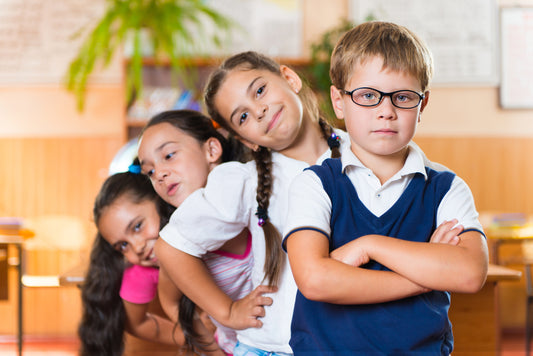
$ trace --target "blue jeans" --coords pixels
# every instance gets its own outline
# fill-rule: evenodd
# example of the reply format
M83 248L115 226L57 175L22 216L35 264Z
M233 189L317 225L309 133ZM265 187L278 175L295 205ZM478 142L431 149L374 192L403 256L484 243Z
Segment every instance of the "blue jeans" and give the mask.
M233 356L291 356L293 355L289 353L277 352L272 352L266 351L237 342L237 343L233 351Z

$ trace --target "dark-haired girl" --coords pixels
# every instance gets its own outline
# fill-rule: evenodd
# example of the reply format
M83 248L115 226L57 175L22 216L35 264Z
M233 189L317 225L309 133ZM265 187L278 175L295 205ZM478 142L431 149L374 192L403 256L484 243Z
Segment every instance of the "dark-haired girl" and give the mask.
M143 339L181 347L188 346L188 350L208 355L225 355L224 350L218 346L216 338L232 349L236 341L234 336L218 329L216 336L202 321L193 303L182 295L178 289L165 286L173 291L175 300L170 301L171 306L177 306L179 301L180 308L165 309L170 318L164 318L148 312L148 307L161 286L159 280L164 273L159 267L159 262L154 253L154 246L161 228L166 224L171 213L192 192L204 185L210 169L224 160L240 157L230 142L215 129L210 119L197 112L181 110L162 113L152 119L150 128L145 129L145 139L151 139L151 134L161 133L170 135L170 140L166 140L162 151L158 150L158 155L143 162L149 177L142 174L140 164L132 165L129 172L115 174L105 181L94 203L94 219L98 232L91 254L90 266L82 291L84 311L79 333L82 344L81 355L120 355L124 348L124 331ZM245 230L232 244L242 253L229 256L242 265L240 280L232 285L246 295L251 290L250 273L252 256L249 250L250 236ZM161 198L162 189L159 183L160 159L174 167L174 173L179 169L179 175L169 173L166 166L161 181L167 183L173 178L174 190ZM210 256L215 262L221 253ZM165 308L164 299L160 298L162 306Z

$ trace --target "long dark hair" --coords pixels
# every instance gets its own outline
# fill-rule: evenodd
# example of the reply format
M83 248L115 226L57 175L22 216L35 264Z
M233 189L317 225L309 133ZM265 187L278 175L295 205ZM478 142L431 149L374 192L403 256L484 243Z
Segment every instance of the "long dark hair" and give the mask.
M211 119L199 112L190 110L172 110L160 113L153 117L145 126L142 131L140 137L150 127L163 123L168 123L196 139L199 143L203 143L212 137L216 138L221 144L223 150L221 162L234 161L246 162L249 158L249 150L239 141L234 138L233 135L223 135L220 131L216 129ZM179 302L178 322L184 334L187 346L193 351L208 351L209 345L202 342L199 335L195 332L193 323L195 316L196 306L187 296L183 295Z
M103 237L100 233L97 233L91 249L89 267L81 291L83 310L82 319L78 329L81 345L80 356L121 355L124 349L125 311L119 292L126 263L122 254L114 249ZM160 217L160 227L165 226L174 208L163 201L156 193L147 177L139 174L125 172L115 174L107 178L96 197L93 209L94 221L97 226L103 210L111 205L120 197L127 196L132 202L139 203L146 201L154 201Z
M256 163L258 179L256 198L258 204L257 215L264 220L262 227L264 231L266 248L264 270L266 279L270 285L278 285L285 262L281 245L281 235L268 218L268 209L273 186L272 161L271 149L264 147L260 147L251 153ZM266 70L281 76L280 66L277 62L266 56L256 52L249 51L237 54L228 58L211 74L204 91L204 99L209 115L222 127L231 132L233 131L228 122L220 114L215 105L215 98L229 73L236 70L240 71L255 70ZM324 137L332 150L332 157L340 157L338 141L332 139L333 129L320 115L315 95L305 84L299 92L299 97L302 102L305 115L318 122Z

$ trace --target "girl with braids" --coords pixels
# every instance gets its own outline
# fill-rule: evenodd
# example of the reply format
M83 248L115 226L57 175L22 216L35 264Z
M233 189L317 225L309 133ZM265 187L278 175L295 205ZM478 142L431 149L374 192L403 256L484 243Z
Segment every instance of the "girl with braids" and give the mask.
M168 163L179 159L179 163L174 163L175 170L180 169L179 191L167 202L161 199L147 176L139 174L141 170L138 163L130 166L130 171L110 176L104 183L95 201L94 208L94 219L98 232L92 248L89 269L82 288L83 316L79 329L81 343L81 355L121 355L124 349L124 331L143 339L178 346L189 346L189 350L208 355L225 355L216 345L212 329L207 329L195 310L195 305L177 290L173 290L175 299L180 301L180 309L170 310L170 320L147 312L149 303L156 296L158 285L158 275L165 275L159 271L159 263L153 252L153 246L158 237L160 228L166 224L171 213L189 193L205 184L209 167L221 161L237 157L238 151L232 149L232 144L216 131L210 119L199 113L191 111L173 111L159 114L148 125L154 128L163 127L165 131L172 134L173 141L165 146L163 155ZM246 295L251 287L248 269L251 264L251 253L244 253L236 259L243 267L239 286ZM248 246L248 235L244 234L240 241L233 241L236 247ZM217 332L221 341L236 343L235 337ZM177 325L178 313L182 325ZM178 147L186 144L185 150ZM210 259L216 261L216 255Z
M160 232L161 239L156 243L156 254L172 281L199 306L223 325L237 329L238 342L233 355L260 355L264 353L271 355L287 355L292 353L289 343L292 310L297 289L281 246L281 234L287 211L287 190L292 178L308 166L339 155L339 146L348 142L345 132L331 128L319 115L315 101L309 89L304 86L299 76L291 69L255 52L244 52L228 58L211 76L205 90L205 102L210 116L222 127L232 133L252 150L254 161L244 164L233 162L220 165L211 171L206 187L190 195L171 217L171 223ZM246 227L251 231L254 262L252 273L253 285L258 287L245 298L234 301L217 288L203 266L200 258L207 252L218 248ZM269 288L259 285L268 282ZM179 273L187 269L187 274Z

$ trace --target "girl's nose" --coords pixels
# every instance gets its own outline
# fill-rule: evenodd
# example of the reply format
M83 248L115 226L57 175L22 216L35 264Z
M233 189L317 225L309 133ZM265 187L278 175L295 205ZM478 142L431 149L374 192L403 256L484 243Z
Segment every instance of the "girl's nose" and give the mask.
M264 104L259 104L257 108L256 116L258 120L261 120L264 116L265 114L268 110L268 105Z
M157 180L163 180L169 174L167 170L163 167L159 167L155 169L154 168L154 172L153 177L154 175Z
M132 247L134 252L138 255L142 255L146 246L146 244L145 240L139 237L136 237L132 242Z

